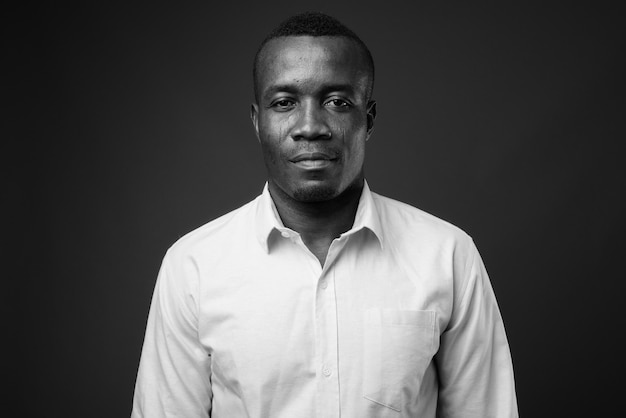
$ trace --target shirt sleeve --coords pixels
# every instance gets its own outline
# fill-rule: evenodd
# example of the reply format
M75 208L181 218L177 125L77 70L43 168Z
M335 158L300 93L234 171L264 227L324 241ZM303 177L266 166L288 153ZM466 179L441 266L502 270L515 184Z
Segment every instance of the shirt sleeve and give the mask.
M193 264L175 263L180 265L172 265L167 254L158 276L151 304L136 383L131 418L200 417L209 417L211 408L210 357L200 343L198 336L197 295L197 280L193 281Z
M462 286L454 300L452 315L447 328L441 335L440 348L435 358L439 374L439 395L437 418L518 418L518 413L511 357L502 319L497 304L485 267L476 248L472 241L467 259L466 267L460 272Z

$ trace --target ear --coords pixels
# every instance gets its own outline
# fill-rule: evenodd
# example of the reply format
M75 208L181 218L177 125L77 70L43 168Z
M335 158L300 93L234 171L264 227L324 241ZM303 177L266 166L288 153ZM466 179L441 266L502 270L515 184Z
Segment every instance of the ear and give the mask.
M369 137L372 133L376 116L376 101L372 100L368 102L367 109L367 137L369 140Z
M259 133L258 116L258 106L255 102L251 104L250 113L250 117L258 140L260 141Z

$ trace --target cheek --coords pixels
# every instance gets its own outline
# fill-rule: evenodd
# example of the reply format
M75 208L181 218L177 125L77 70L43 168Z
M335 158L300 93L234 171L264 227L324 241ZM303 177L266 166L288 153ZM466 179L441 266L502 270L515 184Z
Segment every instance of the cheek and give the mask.
M367 137L367 127L365 121L358 120L357 123L353 123L348 126L344 126L341 130L342 139L345 141L345 146L349 151L351 155L351 158L358 160L363 158L365 145Z
M363 112L357 112L359 113L352 114L348 117L340 121L343 132L347 135L351 137L358 138L365 135L367 131L367 115Z
M259 128L261 132L261 136L265 138L269 141L276 142L280 142L284 140L285 136L289 131L291 117L272 117L266 114L267 115L261 118Z
M360 170L360 169L364 162L365 152L365 148L364 141L359 140L358 143L353 146L352 153L352 164L356 170Z
M265 160L275 165L280 161L282 155L286 153L284 146L283 147L289 126L288 121L284 120L275 121L266 119L261 122L259 126L260 130L260 140Z

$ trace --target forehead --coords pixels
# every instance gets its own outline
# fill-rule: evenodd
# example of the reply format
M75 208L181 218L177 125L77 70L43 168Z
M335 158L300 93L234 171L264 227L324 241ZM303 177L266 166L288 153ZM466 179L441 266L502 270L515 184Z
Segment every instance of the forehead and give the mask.
M342 84L349 85L354 89L366 88L369 80L368 68L363 52L356 42L348 38L331 36L316 37L306 36L290 36L270 40L264 47L260 55L258 76L259 88L261 94L267 89L277 85L289 85L294 84L304 87L312 87L324 84Z

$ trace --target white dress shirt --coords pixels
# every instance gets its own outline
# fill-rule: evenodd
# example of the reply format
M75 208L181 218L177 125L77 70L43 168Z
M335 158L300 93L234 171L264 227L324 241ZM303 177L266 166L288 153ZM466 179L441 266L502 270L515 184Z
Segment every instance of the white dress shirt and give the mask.
M263 194L248 204L187 234L169 249L161 266L151 306L135 390L132 417L294 418L321 417L511 418L518 416L511 358L502 319L483 263L471 238L458 228L416 208L373 193L365 183L353 227L332 242L323 269L297 233L282 224L266 185Z

